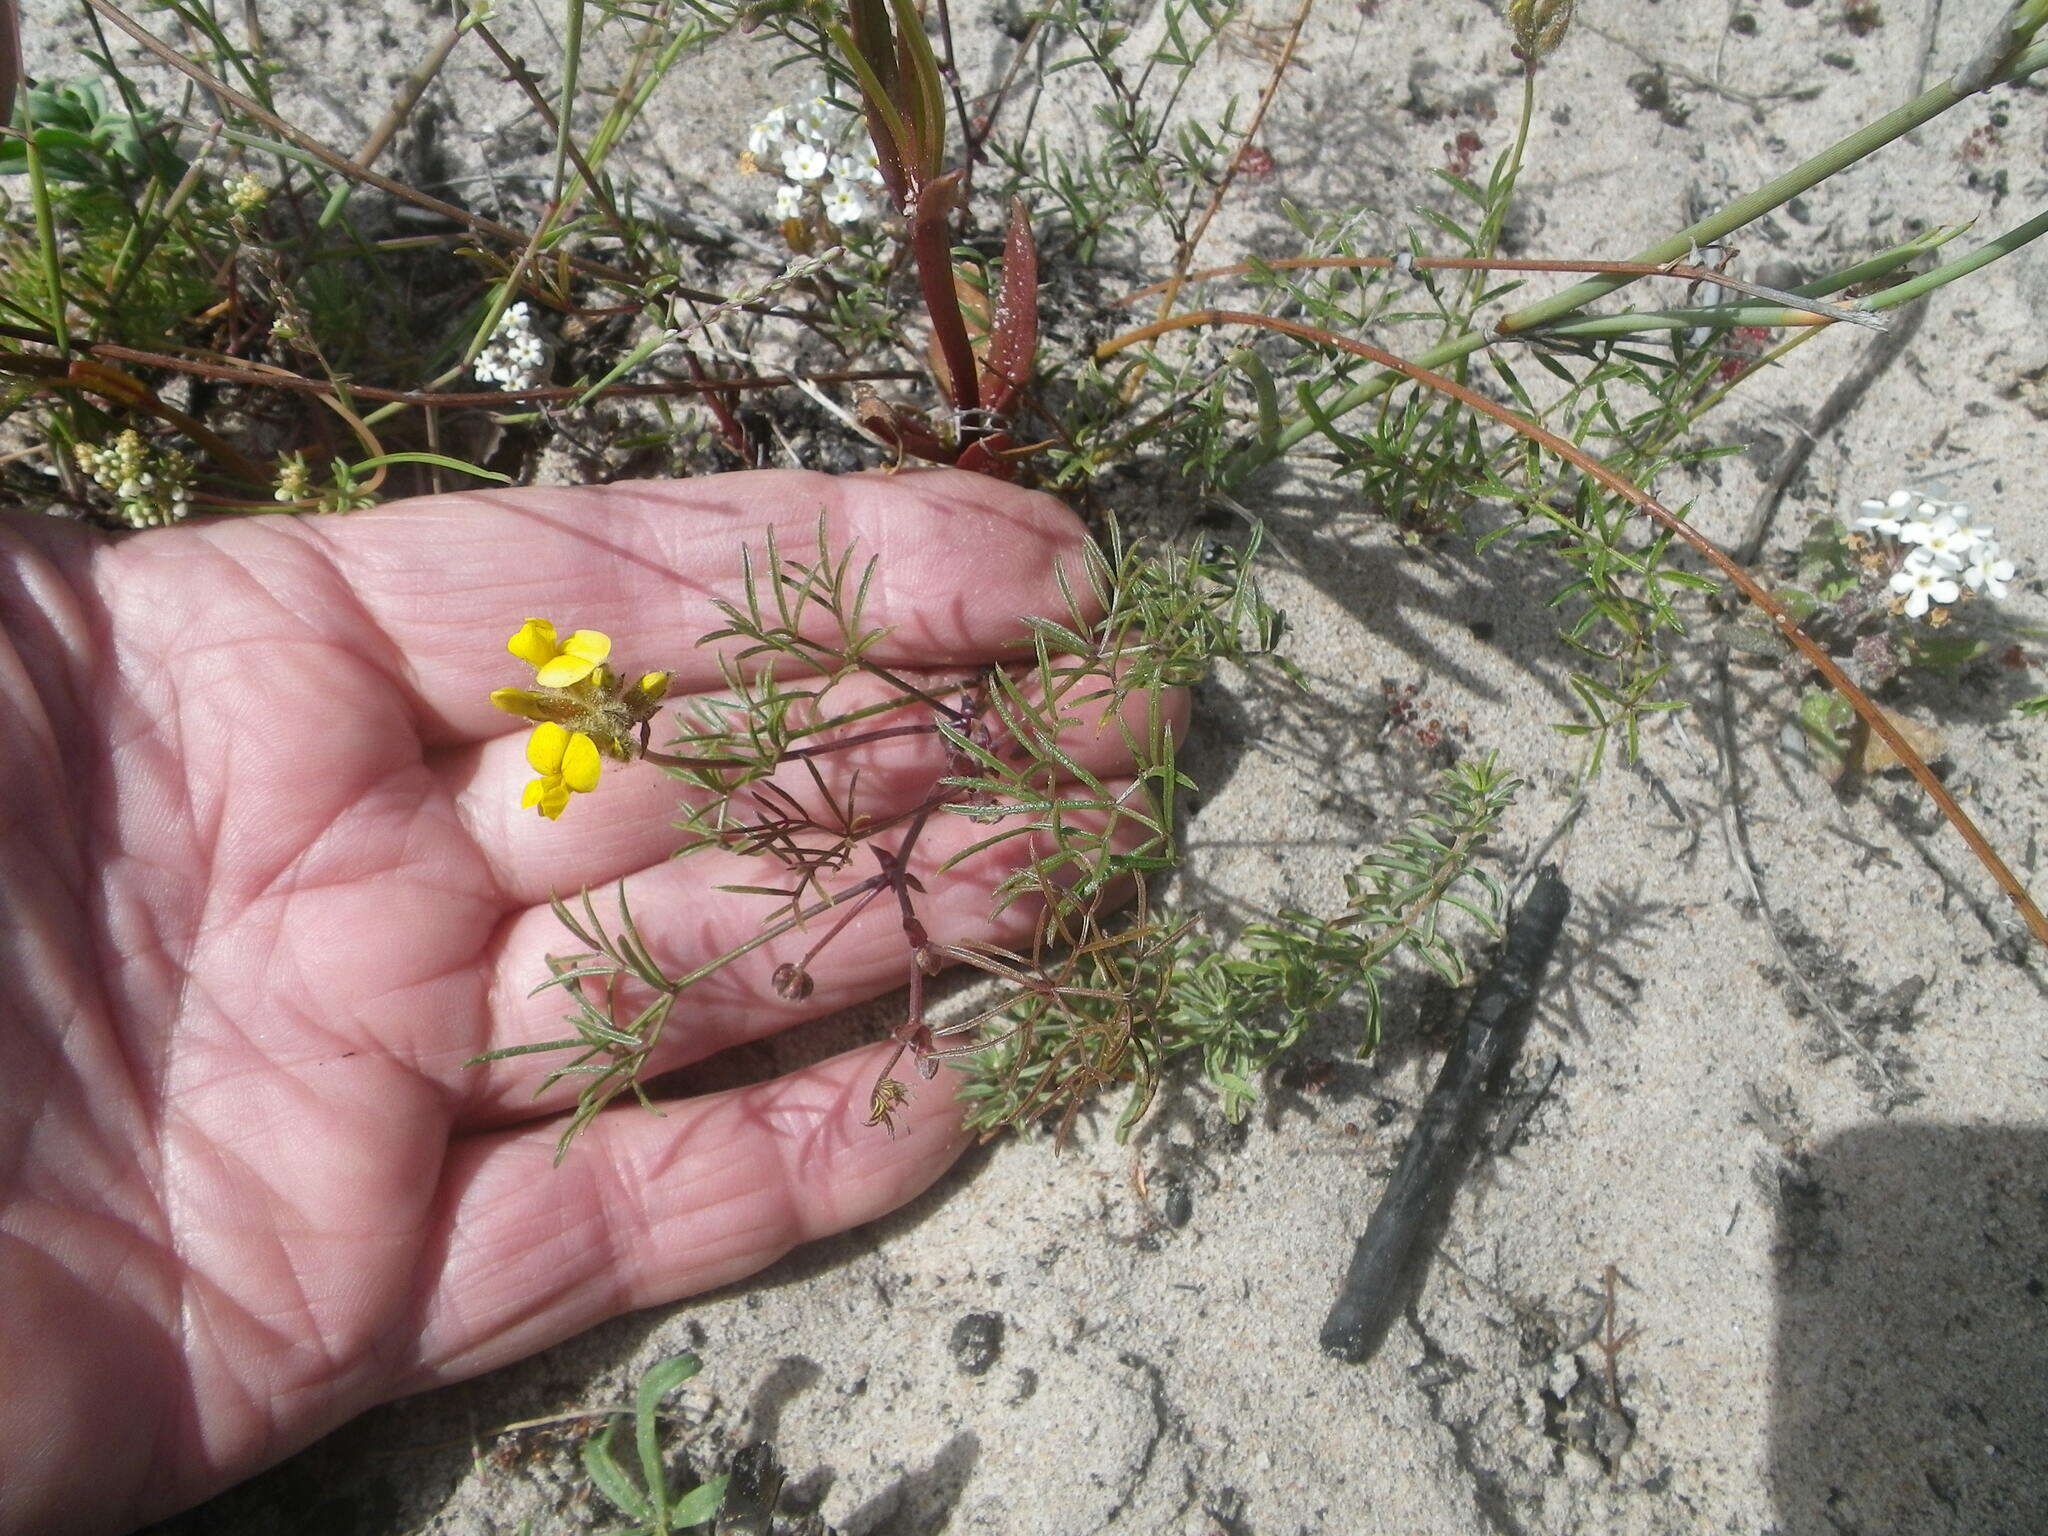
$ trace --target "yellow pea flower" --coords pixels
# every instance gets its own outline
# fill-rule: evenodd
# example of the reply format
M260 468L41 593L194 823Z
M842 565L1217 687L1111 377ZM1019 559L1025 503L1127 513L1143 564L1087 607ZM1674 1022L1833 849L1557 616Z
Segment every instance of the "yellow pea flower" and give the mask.
M535 667L537 681L542 687L567 688L589 677L609 656L613 642L605 634L592 630L578 630L559 642L554 626L544 619L528 619L508 643L508 651Z
M581 732L571 732L558 723L550 721L539 724L529 737L526 759L539 776L527 785L520 804L536 809L546 819L557 819L569 802L571 792L588 793L596 788L601 774L601 756L592 738Z

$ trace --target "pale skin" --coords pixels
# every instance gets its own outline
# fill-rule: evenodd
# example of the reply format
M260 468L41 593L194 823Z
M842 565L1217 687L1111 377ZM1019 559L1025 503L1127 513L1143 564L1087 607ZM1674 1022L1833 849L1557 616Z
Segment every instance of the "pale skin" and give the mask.
M503 641L529 615L609 632L625 666L677 668L676 693L714 688L712 598L737 595L739 549L772 524L787 552L813 548L817 521L880 561L870 615L892 631L877 656L933 681L1012 655L1022 613L1061 613L1054 567L1079 568L1080 524L1050 499L951 471L844 479L770 471L689 482L425 498L343 518L252 517L114 539L38 516L0 519L0 956L7 980L0 1045L0 1533L120 1531L200 1500L381 1401L491 1370L614 1315L737 1281L802 1242L873 1220L929 1186L964 1144L948 1084L916 1082L893 1135L862 1123L884 1047L863 1049L752 1087L604 1114L551 1170L569 1086L534 1100L535 1060L466 1066L479 1050L560 1036L560 998L526 994L569 942L546 907L550 894L625 882L637 919L671 974L748 936L769 904L712 892L762 873L722 854L671 862L678 785L650 766L613 766L554 823L519 808L525 725L489 707L491 688L531 681ZM806 939L771 945L691 995L656 1067L670 1069L901 985L906 950L896 915L879 902L839 939L802 1005L778 998L769 977ZM941 815L916 853L934 940L1022 940L1028 912L990 919L989 888L1026 853L1017 846L940 874L939 863L987 829ZM912 735L830 760L880 806L922 795L944 765L931 739ZM1081 729L1065 746L1097 774L1129 771L1118 732Z

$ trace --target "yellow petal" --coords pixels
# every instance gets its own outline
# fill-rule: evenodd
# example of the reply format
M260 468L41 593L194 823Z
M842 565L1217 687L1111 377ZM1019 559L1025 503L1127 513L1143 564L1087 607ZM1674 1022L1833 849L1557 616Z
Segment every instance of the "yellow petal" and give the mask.
M562 768L565 754L571 742L570 733L559 723L548 722L538 725L529 737L526 754L528 762L542 776L558 775Z
M558 819L569 802L569 791L558 776L549 776L530 782L522 804L534 807L541 816L551 820Z
M559 647L564 654L582 657L594 663L604 662L608 657L612 646L611 638L601 632L590 630L579 630L572 633Z
M549 778L535 778L525 785L520 803L522 808L531 808L537 804L551 782Z
M559 648L556 644L556 631L551 623L542 619L528 619L510 640L507 648L513 655L539 669L558 654Z
M588 735L578 732L569 737L561 767L561 778L570 790L585 793L593 791L599 782L602 761L596 745Z
M635 687L635 693L638 698L651 702L659 700L666 695L672 679L672 673L665 671L651 671L642 675Z
M595 670L598 663L586 657L563 654L538 667L536 678L543 687L566 688L580 682Z
M491 693L490 700L493 705L501 710L528 720L544 721L549 718L544 701L527 690L512 688L500 688Z

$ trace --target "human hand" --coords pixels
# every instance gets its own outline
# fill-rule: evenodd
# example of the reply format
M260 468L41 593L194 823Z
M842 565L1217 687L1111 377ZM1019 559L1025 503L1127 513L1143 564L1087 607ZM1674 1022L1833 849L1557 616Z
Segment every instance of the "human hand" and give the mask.
M614 770L559 823L520 810L524 728L486 697L517 674L503 637L533 612L608 631L643 664L676 666L675 694L716 687L713 598L738 595L740 548L772 524L785 551L811 547L823 505L831 544L878 558L869 616L892 630L877 659L942 678L1005 655L1024 613L1060 611L1054 565L1078 566L1080 525L1051 500L953 471L852 478L764 471L689 482L435 497L337 519L248 518L112 540L42 517L0 521L0 863L9 1000L0 1059L0 1532L117 1530L178 1509L274 1461L376 1402L490 1370L613 1315L739 1279L801 1242L873 1219L925 1188L963 1144L944 1083L916 1089L892 1136L862 1124L882 1048L857 1051L755 1087L599 1116L557 1171L549 1165L572 1082L535 1100L530 1061L464 1066L481 1050L559 1036L561 999L527 993L565 942L547 898L624 879L640 927L664 963L688 964L748 936L760 907L711 889L749 876L725 853L671 862L677 784L649 766ZM849 927L806 1001L779 998L769 980L785 946L771 945L691 991L653 1069L670 1069L900 984L904 937L880 904ZM934 941L1020 940L1028 912L989 919L988 891L1026 852L1012 843L940 874L938 864L986 830L942 817L917 850ZM846 754L869 802L924 794L944 764L936 738L914 735ZM1094 773L1126 770L1120 736L1107 730L1064 744Z

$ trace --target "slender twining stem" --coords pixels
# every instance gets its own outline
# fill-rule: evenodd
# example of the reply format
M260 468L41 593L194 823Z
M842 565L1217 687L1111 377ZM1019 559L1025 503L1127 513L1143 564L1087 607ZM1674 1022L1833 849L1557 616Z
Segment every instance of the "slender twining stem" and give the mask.
M879 873L863 882L864 889L848 910L803 956L797 963L798 971L806 974L817 958L873 901L886 888L887 882Z
M1302 31L1311 12L1315 0L1300 0L1265 88L1246 127L1239 150L1233 154L1190 234L1179 245L1171 278L1151 291L1163 292L1158 319L1171 313L1184 283L1189 280L1188 269L1209 228L1238 175L1245 151L1253 146L1290 66Z
M2048 947L2048 919L1972 820L1892 722L1803 629L1755 577L1676 513L1572 442L1442 374L1374 346L1293 321L1247 312L1205 309L1158 321L1114 337L1096 351L1099 360L1173 330L1220 325L1239 325L1275 331L1314 345L1334 348L1376 363L1389 373L1445 394L1523 435L1631 504L1697 551L1769 619L1785 639L1848 702L1869 729L1899 757L2017 909L2036 939Z
M485 23L477 21L473 29L506 70L508 79L518 86L534 106L544 129L550 132L559 132L555 113L540 90L533 72L507 50ZM563 134L560 141L571 159L582 182L596 200L616 233L629 250L635 249L638 243L632 226L625 221L572 134Z
M875 729L830 742L790 749L778 756L777 764L820 757L866 745L879 740L905 736L935 734L936 728L928 723ZM710 769L755 766L752 759L736 757L710 757L673 754L650 748L640 751L640 759L657 766L674 769Z
M1656 265L1687 259L1702 248L1751 222L1944 113L1984 86L1950 81L1938 85L1827 148L1809 160L1662 241L1635 254L1634 262ZM1595 277L1506 316L1493 330L1474 330L1450 339L1416 358L1416 365L1433 371L1472 355L1498 338L1557 320L1635 280L1623 273ZM1285 426L1273 439L1245 446L1233 462L1229 478L1237 479L1286 452L1320 429L1319 422L1334 421L1392 389L1404 375L1395 370L1355 384L1310 415ZM2020 79L2048 63L2048 44L2038 44L2022 52L1998 79Z
M126 33L144 49L206 90L224 105L233 107L306 155L342 175L445 217L478 234L485 234L513 246L524 247L533 236L437 198L364 166L295 128L250 97L238 91L154 35L109 0L86 0L87 4ZM630 288L638 286L634 275L592 260L564 253L566 264L584 275ZM690 288L676 287L673 294L712 304L724 303L722 296ZM757 313L776 314L775 307L751 303L741 306Z

